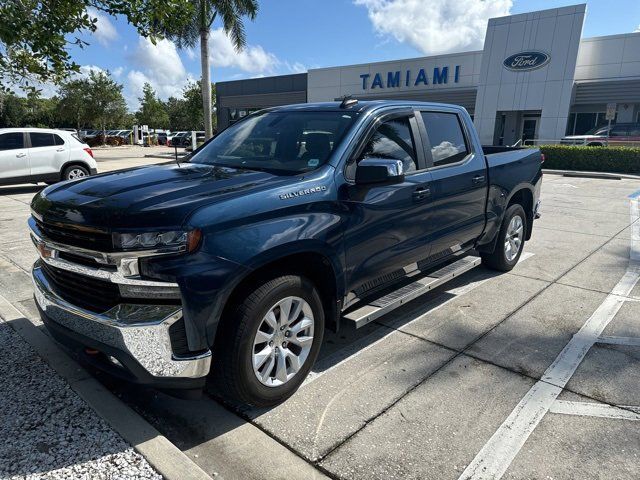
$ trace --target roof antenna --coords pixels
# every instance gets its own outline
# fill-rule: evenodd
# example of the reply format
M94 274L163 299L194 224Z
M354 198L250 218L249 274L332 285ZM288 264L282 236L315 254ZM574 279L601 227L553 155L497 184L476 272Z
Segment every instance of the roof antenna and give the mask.
M358 99L354 98L350 95L346 95L342 97L342 101L339 108L344 109L349 108L353 106L358 104Z
M175 161L179 168L180 167L181 167L180 163L178 158L177 145L174 145L175 155Z

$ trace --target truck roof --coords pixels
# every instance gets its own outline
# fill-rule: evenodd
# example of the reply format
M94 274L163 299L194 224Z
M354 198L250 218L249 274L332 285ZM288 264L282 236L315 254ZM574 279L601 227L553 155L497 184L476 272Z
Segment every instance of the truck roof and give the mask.
M267 109L271 111L349 111L362 112L382 107L389 106L429 107L434 108L448 107L463 108L455 105L431 102L424 102L408 100L359 100L354 105L341 108L341 102L337 101L333 102L321 102L294 104L274 107Z

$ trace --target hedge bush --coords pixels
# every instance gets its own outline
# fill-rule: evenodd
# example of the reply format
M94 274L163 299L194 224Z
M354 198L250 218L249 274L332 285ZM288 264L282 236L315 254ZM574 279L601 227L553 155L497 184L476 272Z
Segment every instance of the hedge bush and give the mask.
M544 168L549 169L606 172L636 174L640 174L640 147L600 147L557 145L540 145L540 149L546 158Z
M121 137L115 136L108 136L106 137L102 135L97 135L97 136L84 140L90 147L94 147L103 145L116 146L120 146L128 143L128 139L125 139Z

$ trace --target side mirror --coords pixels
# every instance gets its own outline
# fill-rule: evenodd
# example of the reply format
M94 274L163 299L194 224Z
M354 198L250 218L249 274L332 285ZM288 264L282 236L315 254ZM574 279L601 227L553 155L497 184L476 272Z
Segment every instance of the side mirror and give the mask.
M364 158L358 164L356 169L355 180L355 184L393 183L398 183L404 181L404 166L401 160L378 158Z

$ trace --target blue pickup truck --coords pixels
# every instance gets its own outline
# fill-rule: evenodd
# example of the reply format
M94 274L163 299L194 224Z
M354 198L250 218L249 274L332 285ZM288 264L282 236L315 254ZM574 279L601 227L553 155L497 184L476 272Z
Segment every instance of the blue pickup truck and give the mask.
M481 146L471 118L463 108L444 104L345 100L341 102L294 105L268 109L249 115L200 147L186 160L119 171L49 186L34 197L29 222L31 236L40 256L33 269L36 302L50 334L90 363L127 380L184 395L201 390L207 380L231 401L265 407L283 401L299 387L317 359L325 328L361 327L479 264L504 272L513 268L532 233L533 220L539 215L542 157L539 150Z

